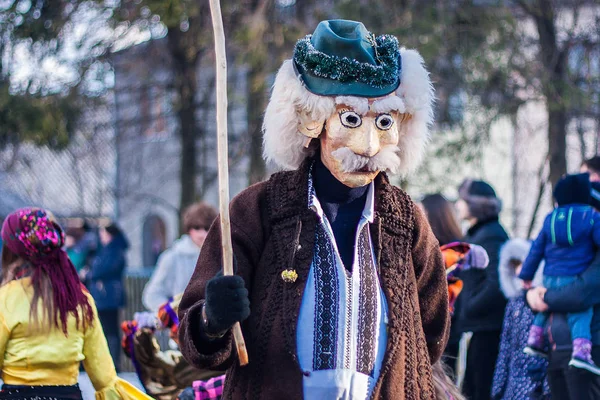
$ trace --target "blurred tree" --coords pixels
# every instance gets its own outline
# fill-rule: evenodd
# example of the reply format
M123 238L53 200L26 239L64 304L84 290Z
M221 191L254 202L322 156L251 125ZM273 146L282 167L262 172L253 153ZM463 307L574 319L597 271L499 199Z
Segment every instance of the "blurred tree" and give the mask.
M477 156L476 151L488 136L491 125L500 115L515 116L521 106L531 100L544 100L548 116L549 181L553 184L566 172L566 138L569 122L575 119L588 117L598 120L600 115L600 68L597 61L600 56L600 6L593 0L562 1L558 0L453 0L442 2L434 0L404 0L400 2L389 0L342 0L336 3L340 14L345 18L358 19L382 32L389 32L397 35L404 46L418 48L430 68L436 88L437 106L436 121L440 128L464 129L464 133L440 148L449 159L458 154L470 161ZM462 120L469 113L478 115L479 123Z
M404 46L418 48L430 67L437 94L437 122L441 132L455 131L460 134L438 136L440 157L470 161L476 159L494 121L504 115L514 117L521 106L531 100L545 100L549 116L550 180L554 183L566 170L565 139L568 122L577 118L591 117L597 120L600 91L598 73L598 8L592 0L451 0L447 1L431 0L242 0L222 3L228 45L239 62L247 67L247 114L248 120L247 151L250 160L248 178L251 183L265 178L266 170L262 157L262 116L268 97L268 86L284 58L290 58L295 40L313 30L318 20L337 17L360 20L376 33L396 34ZM78 113L78 99L85 76L112 45L130 29L149 30L157 26L164 27L174 68L177 113L181 143L181 209L204 194L196 185L197 139L204 135L205 128L197 122L197 63L212 50L212 27L207 1L184 0L6 0L0 3L0 82L0 146L27 140L55 146L65 146ZM53 87L44 79L25 77L16 85L13 79L19 64L14 61L20 53L38 60L55 57L55 63L71 62L76 70L74 76ZM73 16L85 9L89 19L111 20L113 32L105 37L95 36L93 31L102 31L90 23L84 38L79 38L75 47L80 51L75 60L56 60L73 29Z
M0 3L0 150L9 145L17 147L20 142L32 142L38 145L46 145L56 148L63 148L67 145L79 113L78 99L73 89L79 82L57 89L50 88L32 74L15 83L11 79L21 65L15 62L16 57L25 57L39 61L58 52L62 43L60 35L75 8L70 1L53 1L51 7L48 1L21 1L13 0Z
M428 155L419 174L405 183L417 187L424 191L446 190L457 185L464 174L464 166L482 162L483 150L489 139L492 125L501 117L514 115L525 100L516 95L519 88L511 72L511 66L514 62L512 48L519 45L515 38L516 20L505 6L495 1L457 0L442 1L432 0L404 0L399 2L390 0L338 0L335 5L340 17L360 20L377 34L388 33L396 35L403 47L417 49L424 58L436 91L435 126L432 143L427 147ZM448 176L448 170L453 172Z
M590 115L597 120L600 116L599 108L600 84L600 69L597 64L600 56L600 7L596 1L579 0L575 1L543 0L515 0L518 10L524 13L525 20L532 21L535 31L531 33L526 31L522 32L521 41L526 49L531 48L526 44L531 43L534 50L535 59L531 60L531 68L538 73L533 86L537 93L544 98L548 115L548 132L549 180L553 186L567 172L566 151L567 128L571 120Z
M303 22L309 12L314 12L316 1L307 1L298 7L295 2L279 2L275 0L246 0L230 4L222 1L223 14L230 60L236 60L247 69L247 89L246 96L248 131L246 135L246 147L249 158L248 179L251 184L266 178L266 167L262 158L262 116L266 105L270 76L278 68L285 51L289 53L298 37L306 32ZM198 150L194 144L205 133L205 129L198 125L195 115L194 99L197 95L197 65L202 57L212 52L212 25L208 3L185 0L122 0L114 13L118 20L137 21L144 19L151 23L159 21L166 26L170 52L175 62L176 90L179 96L177 106L182 144L181 175L182 190L180 210L203 195L194 184L196 180L196 159Z
M174 65L175 89L177 95L176 108L180 126L180 134L182 149L180 176L182 188L181 193L180 210L204 195L201 188L196 187L198 149L196 145L198 140L202 138L207 130L197 122L198 83L197 78L198 64L204 56L211 54L213 49L212 28L209 5L207 1L200 2L189 0L121 0L115 11L116 23L125 20L130 22L145 20L150 24L160 21L167 29L166 35ZM229 50L234 50L228 55L230 60L234 60L236 56L247 68L247 93L243 94L247 99L248 131L246 135L248 155L250 159L248 177L250 184L263 179L266 173L264 162L262 158L262 139L260 133L261 123L267 89L267 75L271 71L269 61L272 56L268 51L274 49L273 43L282 39L273 33L281 29L282 24L273 24L274 0L245 0L230 4L222 2L222 10Z
M269 91L269 85L274 74L281 65L283 59L290 57L295 43L299 38L315 27L307 25L307 21L314 23L314 15L319 14L323 15L333 13L333 7L330 1L317 2L313 0L306 0L301 2L269 0L253 0L248 3L247 11L243 17L240 25L231 30L232 46L239 62L248 68L248 85L247 102L249 166L248 175L249 183L255 183L266 178L266 167L262 155L262 126L263 114L267 104Z
M272 64L268 65L274 54L269 52L273 50L273 39L283 39L283 35L274 35L273 30L281 30L282 24L268 23L273 20L275 7L272 0L260 0L252 2L253 10L244 17L244 22L233 38L236 42L240 61L248 66L247 83L248 87L247 94L248 145L249 161L248 178L250 185L264 179L266 175L266 167L262 157L262 117L266 103L268 75L273 68Z
M179 135L181 143L180 175L181 187L179 212L202 196L196 188L198 150L196 146L197 139L204 135L205 128L199 125L196 118L196 105L198 85L197 74L197 69L199 61L212 44L210 12L208 1L180 0L122 0L116 4L114 11L114 21L117 25L123 22L132 23L142 21L147 25L162 23L166 28L166 36L169 44L168 48L172 60L174 83L176 98L174 108L176 112L179 124Z

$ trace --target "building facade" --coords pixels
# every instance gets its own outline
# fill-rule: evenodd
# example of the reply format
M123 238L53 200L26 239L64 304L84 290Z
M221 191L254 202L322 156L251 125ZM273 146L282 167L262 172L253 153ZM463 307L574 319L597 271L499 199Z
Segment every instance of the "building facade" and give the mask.
M159 253L167 247L179 236L180 170L180 157L181 149L176 111L177 98L173 86L173 76L167 42L166 38L146 42L115 54L113 60L115 76L114 97L114 114L116 155L116 218L130 239L129 266L153 266ZM214 58L207 54L199 63L197 74L198 83L196 103L197 107L196 117L199 128L197 143L198 154L196 167L198 172L196 186L203 200L216 207L218 203L214 80ZM247 186L244 131L246 130L245 69L229 65L229 118L228 122L230 157L230 194L232 197Z

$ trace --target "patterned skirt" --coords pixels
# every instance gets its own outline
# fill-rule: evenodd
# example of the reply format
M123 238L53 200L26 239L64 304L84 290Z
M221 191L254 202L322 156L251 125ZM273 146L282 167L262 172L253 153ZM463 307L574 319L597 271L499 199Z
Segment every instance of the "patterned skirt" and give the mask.
M83 400L79 385L67 386L33 386L11 385L4 384L0 393L0 399L21 400Z

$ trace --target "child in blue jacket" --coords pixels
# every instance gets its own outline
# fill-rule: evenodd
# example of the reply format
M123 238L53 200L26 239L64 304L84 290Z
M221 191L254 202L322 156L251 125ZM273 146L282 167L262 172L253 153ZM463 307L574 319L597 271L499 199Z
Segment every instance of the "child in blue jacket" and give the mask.
M558 182L554 191L554 197L558 205L546 218L541 232L534 242L521 271L519 278L523 280L526 288L530 287L534 275L541 261L545 259L545 265L543 283L546 288L556 288L569 284L590 265L600 244L600 214L589 205L591 187L588 174L568 175ZM573 343L573 351L569 365L587 370L600 376L600 370L593 361L591 355L591 337L590 326L593 314L593 307L584 311L567 315ZM525 352L532 355L545 356L543 330L549 314L538 312L530 329Z

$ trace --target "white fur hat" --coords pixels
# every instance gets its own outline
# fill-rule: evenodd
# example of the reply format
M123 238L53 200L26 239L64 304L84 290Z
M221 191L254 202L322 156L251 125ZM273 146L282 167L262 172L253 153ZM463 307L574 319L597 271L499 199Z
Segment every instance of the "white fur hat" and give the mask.
M296 169L313 150L305 148L306 136L299 132L300 119L325 122L335 111L336 103L336 96L319 96L307 90L295 72L292 60L286 60L278 72L274 83L271 97L266 109L263 125L263 155L266 161L272 162L282 169ZM414 170L421 161L425 145L429 138L429 128L433 122L433 113L434 91L422 58L417 51L403 48L399 51L401 55L401 69L400 84L396 90L394 100L400 104L399 111L407 113L412 117L404 120L399 127L398 153L401 163L397 172L404 176ZM348 100L347 96L343 99Z

